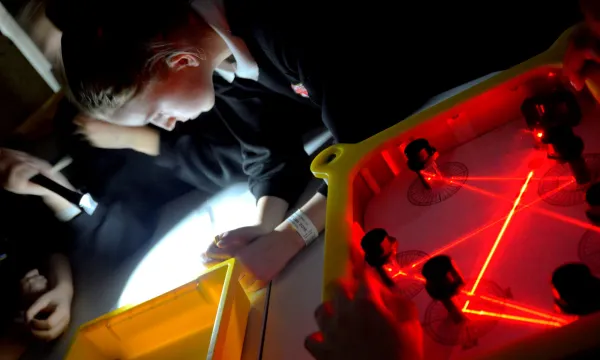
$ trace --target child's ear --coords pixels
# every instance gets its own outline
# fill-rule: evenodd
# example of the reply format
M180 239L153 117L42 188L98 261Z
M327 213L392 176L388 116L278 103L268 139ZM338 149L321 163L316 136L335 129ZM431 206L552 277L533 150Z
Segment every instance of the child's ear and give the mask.
M198 67L200 64L200 60L205 60L202 54L184 53L178 53L178 54L170 56L166 59L167 65L172 70L177 71L182 70L189 67Z

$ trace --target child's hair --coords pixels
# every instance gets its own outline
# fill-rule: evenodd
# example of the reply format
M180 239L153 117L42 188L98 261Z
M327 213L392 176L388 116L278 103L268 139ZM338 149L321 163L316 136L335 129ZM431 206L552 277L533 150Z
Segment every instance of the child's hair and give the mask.
M144 2L139 6L135 6L136 1L123 0L129 4L121 7L113 14L86 25L65 30L62 40L62 68L59 73L64 83L68 84L67 95L85 112L93 116L101 114L108 116L127 102L148 82L162 73L165 59L184 52L198 53L200 50L187 40L184 33L189 30L188 26L192 23L209 28L192 10L187 2L174 0L162 2Z

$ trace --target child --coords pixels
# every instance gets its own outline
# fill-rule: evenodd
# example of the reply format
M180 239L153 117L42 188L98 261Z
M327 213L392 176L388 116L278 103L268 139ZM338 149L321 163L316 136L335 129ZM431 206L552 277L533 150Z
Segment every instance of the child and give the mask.
M55 220L51 212L38 199L19 196L0 190L0 277L0 285L2 292L0 299L0 354L13 354L15 359L25 350L28 340L27 332L39 339L46 341L54 340L66 330L70 321L71 305L73 294L73 286L69 262L62 253L65 249L68 236L59 222ZM48 198L48 203L58 211L62 211L61 201ZM15 321L20 313L25 315L22 321Z
M302 134L313 129L319 122L317 110L298 106L294 101L270 94L254 84L231 84L219 76L215 81L222 94L214 111L202 115L203 121L185 125L170 133L149 127L134 127L126 128L98 122L84 116L77 117L78 133L83 135L96 147L112 149L132 149L156 157L156 162L178 178L194 186L208 196L235 182L248 181L248 175L257 172L253 166L242 167L242 155L248 159L264 157L265 153L247 152L243 155L238 140L223 121L226 116L231 124L247 121L240 116L246 113L255 113L257 108L270 109L264 118L278 118L287 114L287 118L308 120L308 125L284 129L298 135L285 140L294 143L294 153L286 154L292 161L286 166L277 168L279 179L271 178L270 183L285 182L285 186L274 184L274 191L287 202L295 202L311 176L308 167L309 159L302 146ZM120 248L119 255L128 254L140 244L143 237L148 237L154 227L151 210L165 198L176 196L179 192L169 186L189 191L187 184L177 184L154 165L154 161L127 151L108 151L90 148L73 139L71 135L75 129L69 124L77 112L67 101L62 101L57 115L61 146L74 160L70 174L78 186L84 186L102 201L101 207L94 218L103 220L95 225L88 224L78 231L103 238L104 244L96 245L96 251ZM29 0L17 17L41 49L53 50L46 54L60 52L54 40L59 29L71 27L82 17L74 17L51 8L46 18L45 7L52 1ZM256 237L272 231L284 217L273 217L271 212L260 212L256 224L231 231L231 236ZM103 2L71 3L81 14L96 15L102 11ZM153 185L147 184L143 188L154 187L142 200L134 195L144 189L130 187L141 179L154 178ZM250 190L261 191L261 187L270 186L259 177L250 176ZM234 108L230 104L240 92L246 93L244 103ZM113 175L107 176L111 171L101 171L111 163L117 163L111 168ZM45 30L53 24L52 31L39 31L40 27ZM89 227L96 227L101 231L89 231Z
M234 182L249 180L250 190L260 198L265 190L278 197L258 199L259 215L255 225L231 231L229 237L254 238L272 231L283 219L283 212L288 203L295 203L311 176L308 169L309 159L304 150L302 140L305 134L321 127L318 110L313 107L305 107L288 98L272 93L253 81L238 81L231 83L218 75L213 80L219 94L218 104L211 112L203 115L202 123L190 124L179 128L171 134L148 127L118 127L100 124L82 115L77 122L80 127L78 133L83 134L95 147L115 149L133 149L152 156L157 156L157 163L171 170L173 174L199 189L211 194ZM38 36L38 27L55 23L61 29L76 26L84 18L89 21L107 9L104 2L66 3L60 0L55 2L73 11L66 12L50 5L48 15L52 22L44 14L46 0L31 0L18 17L24 26L31 31L39 47L57 50L53 32L45 32L46 37ZM284 140L289 151L284 155L289 160L287 164L274 163L266 166L255 160L272 155L258 148L245 146L244 154L240 149L240 137L230 131L232 126L242 133L246 131L247 123L260 115L261 121L276 124L282 117L296 124L280 129L293 135ZM67 104L61 104L61 109L67 108L61 116L65 119L74 115ZM78 162L91 162L89 156ZM272 139L272 143L278 143L277 139ZM271 210L259 211L265 207ZM227 126L222 122L227 118ZM69 15L76 12L78 16Z
M412 2L410 8L394 2L376 1L367 6L310 0L297 4L287 1L262 0L242 1L197 0L192 2L142 3L130 2L106 19L66 32L62 38L64 74L76 101L84 111L98 118L129 126L151 123L171 130L177 121L185 121L211 109L215 101L212 73L216 72L227 78L253 80L266 91L293 99L304 106L316 106L321 112L322 120L339 142L358 142L408 116L432 96L475 78L512 66L544 50L568 27L580 19L576 3L566 0L549 7L544 2L506 2L490 11L489 4L452 2L435 4ZM272 233L258 239L220 238L210 255L217 259L236 254L261 280L269 280L306 244L310 243L324 226L325 187L293 216L312 231L298 234L287 220ZM256 169L254 176L264 181L277 174L278 168L288 163L287 154L294 151L285 142L286 119L282 116L278 123L264 122L259 114L239 124L228 124L249 153L264 154L250 159L247 165ZM259 197L264 199L262 210L281 217L288 204L267 188ZM264 252L277 251L277 257ZM241 92L236 98L245 100Z

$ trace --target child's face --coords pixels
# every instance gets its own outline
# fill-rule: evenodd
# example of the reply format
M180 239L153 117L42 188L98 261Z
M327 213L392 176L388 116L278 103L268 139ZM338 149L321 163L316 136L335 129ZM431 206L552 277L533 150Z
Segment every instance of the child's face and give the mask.
M112 114L98 117L102 120L124 126L141 126L151 123L166 130L172 130L178 121L182 122L197 118L201 113L209 111L214 105L215 97L212 79L212 69L208 66L184 66L177 68L171 68L167 70L167 74L151 82L142 89L122 107Z

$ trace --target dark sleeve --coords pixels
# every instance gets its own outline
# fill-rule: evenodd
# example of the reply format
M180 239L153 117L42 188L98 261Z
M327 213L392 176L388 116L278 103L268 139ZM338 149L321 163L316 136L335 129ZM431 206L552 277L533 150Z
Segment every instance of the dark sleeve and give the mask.
M194 120L178 125L172 132L160 131L159 155L156 160L158 165L168 168L175 176L199 189L203 190L209 193L213 193L233 183L246 181L247 177L242 170L242 156L240 144L223 122L214 109Z
M301 133L295 130L294 119L277 101L266 101L255 99L232 100L236 102L225 109L223 116L231 130L242 146L243 169L249 178L250 190L257 200L264 196L274 196L285 200L289 204L293 204L304 190L306 185L311 178L309 157L304 150Z
M264 196L273 196L281 198L292 204L297 200L305 188L312 175L309 168L310 160L304 149L302 135L297 126L299 113L294 112L291 104L283 98L259 91L255 91L241 86L229 90L221 96L223 102L222 106L217 106L216 110L241 145L242 153L243 170L249 176L249 186L253 195L258 199ZM249 81L236 80L244 85L253 86Z
M304 151L300 133L283 130L284 126L276 122L287 120L282 116L278 116L281 106L263 100L263 94L258 94L253 98L239 98L239 92L236 90L218 98L214 109L194 120L180 125L172 132L161 132L160 143L160 152L157 163L170 169L181 179L200 189L213 193L232 183L247 180L252 194L258 199L264 196L276 196L292 204L299 197L310 177L308 156ZM265 124L272 124L282 129L281 132Z

